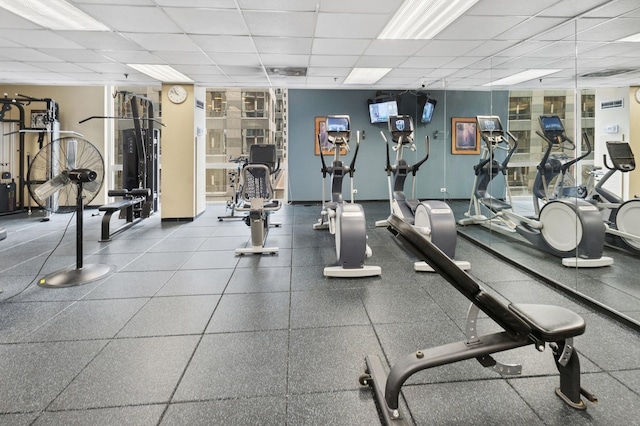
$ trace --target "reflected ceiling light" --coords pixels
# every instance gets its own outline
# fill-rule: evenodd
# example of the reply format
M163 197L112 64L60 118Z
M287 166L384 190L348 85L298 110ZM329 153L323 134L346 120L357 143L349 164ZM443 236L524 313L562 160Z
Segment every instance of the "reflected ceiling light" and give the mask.
M1 0L0 7L5 9L21 17L48 29L59 30L105 31L111 31L108 27L64 0Z
M380 34L377 39L431 39L448 26L470 8L479 1L477 0L405 0L398 10Z
M621 42L640 42L640 33L636 33L638 34L631 35L618 40L616 41Z
M346 78L342 84L374 84L388 73L393 68L353 68L349 75Z
M126 65L161 82L184 83L193 83L193 80L173 68L168 65L146 64L128 64Z
M560 69L531 69L506 77L485 84L482 86L492 86L511 85L543 77L563 70Z

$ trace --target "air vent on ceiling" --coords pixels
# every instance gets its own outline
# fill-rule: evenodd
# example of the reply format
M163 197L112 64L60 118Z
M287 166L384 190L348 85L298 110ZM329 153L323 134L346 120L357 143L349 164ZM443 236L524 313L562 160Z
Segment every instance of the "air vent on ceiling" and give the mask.
M307 67L270 67L266 69L269 75L284 76L307 76Z
M624 104L623 99L616 99L618 100L602 101L601 103L601 107L600 107L602 110L607 109L620 108L624 107Z
M615 76L632 72L637 71L636 69L628 69L622 68L624 69L611 69L592 72L587 73L580 75L580 77L589 78L602 78Z

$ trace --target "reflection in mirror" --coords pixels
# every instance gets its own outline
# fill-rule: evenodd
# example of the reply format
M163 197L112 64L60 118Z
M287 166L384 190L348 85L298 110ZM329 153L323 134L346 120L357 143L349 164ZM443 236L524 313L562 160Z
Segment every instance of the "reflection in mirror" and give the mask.
M475 114L494 115L500 117L507 139L517 140L517 144L503 171L501 162L507 154L495 149L487 153L485 160L495 168L485 175L487 191L470 202L466 217L459 219L459 224L483 224L488 230L480 227L462 226L460 232L476 237L503 256L547 278L550 283L558 288L569 289L586 298L586 302L606 310L623 322L640 325L640 292L637 288L635 275L640 268L640 199L634 201L634 195L640 193L640 181L634 193L634 167L631 163L633 143L628 144L635 125L640 134L640 124L630 123L634 108L640 110L640 103L634 104L633 88L597 87L602 81L580 77L581 67L590 65L589 57L581 59L577 53L588 48L594 43L580 42L578 28L590 27L576 20L567 24L573 31L563 41L545 42L541 40L523 42L515 48L531 51L520 56L517 64L503 61L498 55L491 60L491 81L508 75L516 67L532 67L537 64L568 64L574 72L559 73L511 86L491 85L491 103ZM620 155L626 158L628 171L617 170L612 161L605 165L605 157ZM522 231L523 224L533 233L539 225L545 232L541 243L525 236ZM499 224L510 219L517 231L506 237ZM629 216L626 238L621 237L620 225L614 222ZM546 243L557 251L565 251L572 256L549 255L553 250L541 246ZM616 215L616 208L623 205L637 207L626 210L624 215ZM624 154L612 154L608 148L614 149L625 147ZM619 202L603 201L604 194ZM506 100L500 99L500 93L508 90ZM500 176L507 187L499 187ZM606 175L604 185L597 186Z

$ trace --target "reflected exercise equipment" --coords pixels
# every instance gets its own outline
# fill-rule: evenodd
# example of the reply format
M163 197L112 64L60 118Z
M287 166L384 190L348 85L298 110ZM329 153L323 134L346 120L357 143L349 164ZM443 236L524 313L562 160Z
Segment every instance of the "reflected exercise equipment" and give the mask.
M499 116L477 116L477 122L484 145L479 163L474 166L475 175L473 191L466 217L457 222L462 225L479 224L506 235L520 235L537 248L561 258L563 266L572 267L600 267L613 264L613 259L602 256L605 237L605 227L598 209L582 199L570 198L551 200L542 207L539 214L532 218L514 212L511 201L508 185L504 184L509 202L496 198L489 192L492 181L498 174L506 175L510 158L517 149L517 139L508 131L504 131ZM553 145L549 144L538 169L539 173L545 169L545 164ZM497 149L506 152L504 159L499 162L495 156Z
M408 149L412 151L416 151L414 140L414 127L412 117L408 115L401 115L388 117L388 124L389 132L394 143L393 149L396 153L395 165L390 163L389 142L383 131L380 132L386 144L386 168L389 194L390 214L396 216L415 228L429 239L452 259L454 259L457 239L457 234L455 218L451 209L447 203L437 200L421 201L415 198L416 175L421 165L429 159L430 148L429 136L425 137L426 154L424 158L410 166L403 156L403 150ZM412 174L412 187L411 198L407 198L404 191L405 182L408 174ZM423 261L419 261L414 264L415 271L422 271L433 272L432 268ZM470 268L469 262L463 261L454 261L458 266L465 270ZM388 226L388 220L376 221L376 226Z
M599 181L588 196L588 200L594 203L600 209L606 224L606 244L624 249L635 254L640 254L640 198L633 198L625 201L619 196L604 187L607 182L616 172L627 173L635 169L635 158L628 142L605 142L612 165L608 163L606 155L603 155L604 164L608 171Z

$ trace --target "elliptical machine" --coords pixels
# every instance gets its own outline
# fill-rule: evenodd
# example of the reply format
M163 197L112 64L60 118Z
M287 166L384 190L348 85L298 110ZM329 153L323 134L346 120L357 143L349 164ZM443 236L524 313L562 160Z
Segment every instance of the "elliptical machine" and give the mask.
M596 207L581 199L572 198L551 200L544 205L536 217L530 218L514 212L511 203L497 198L490 194L489 185L495 176L501 174L506 177L509 160L517 148L517 139L508 131L504 131L499 116L477 116L477 122L484 145L479 163L474 168L475 172L474 187L466 217L457 222L461 225L479 224L507 235L519 234L537 248L561 258L563 266L572 267L600 267L613 264L613 259L602 256L605 237L605 229L600 213ZM500 162L494 158L494 152L499 149L507 152L505 158ZM542 159L547 158L552 148L551 143ZM507 196L510 202L510 193L506 184ZM545 169L542 161L540 169Z
M414 128L413 121L410 115L401 115L388 117L388 129L394 143L393 149L396 153L396 162L392 166L390 162L389 142L384 132L380 132L386 144L386 168L389 193L390 214L394 215L407 223L424 235L453 260L454 259L457 238L457 234L455 218L451 209L447 203L437 200L421 201L415 198L415 189L416 175L420 167L429 157L430 149L430 141L428 136L425 137L426 154L424 158L410 166L403 157L403 149L417 150L414 141ZM414 262L414 270L419 271L433 272L434 270L424 261ZM405 181L410 173L412 177L412 189L411 198L407 198L404 192ZM470 263L466 261L454 261L461 269L466 270L470 269ZM388 220L375 221L376 226L388 226Z
M342 149L349 151L350 127L350 117L346 115L326 116L327 139L334 153L334 159L331 166L327 166L324 159L322 143L318 134L323 178L322 197L323 206L320 221L313 225L313 229L329 229L330 233L335 236L335 242L337 262L335 266L324 267L324 276L331 277L361 277L382 275L380 266L365 265L363 261L373 253L367 244L366 225L364 211L361 205L354 203L353 175L360 142L360 132L358 131L355 151L349 166L344 165L340 158ZM343 178L349 174L351 194L351 202L344 202L342 195ZM331 177L331 198L329 202L325 202L326 198L325 190L327 177Z
M609 170L594 187L587 201L592 201L600 209L606 224L606 244L624 249L635 254L640 254L640 198L633 198L625 201L619 196L604 187L605 183L618 171L626 173L634 170L636 166L633 153L628 142L605 142L612 165L608 163L606 155L603 155L604 167Z
M587 147L586 151L579 156L572 159L564 152L568 150L572 151L576 149L575 143L568 138L561 120L558 115L543 115L538 118L542 131L535 132L549 145L537 167L537 172L533 186L533 199L536 215L540 214L540 201L547 202L551 200L565 198L586 198L589 189L584 185L577 185L569 172L572 166L589 155L592 151L592 147L587 137L585 140Z
M609 170L591 190L586 186L580 186L566 185L566 177L570 166L590 153L592 145L587 134L583 134L583 139L587 147L586 153L570 161L564 153L552 155L548 163L555 162L552 166L547 166L544 173L538 173L534 187L534 205L538 208L540 198L545 201L551 198L574 197L584 198L589 202L595 205L600 211L606 226L605 241L607 245L627 250L635 254L640 254L640 199L631 199L626 202L620 197L602 186L618 171L625 173L635 170L635 159L628 143L624 142L605 142L613 166L608 165L606 153L603 157L604 166ZM542 132L536 132L549 144L555 143L561 147L568 144L570 149L575 149L575 144L566 136L564 126L558 116L540 116L540 123ZM548 186L555 177L556 183L553 190L549 191Z

